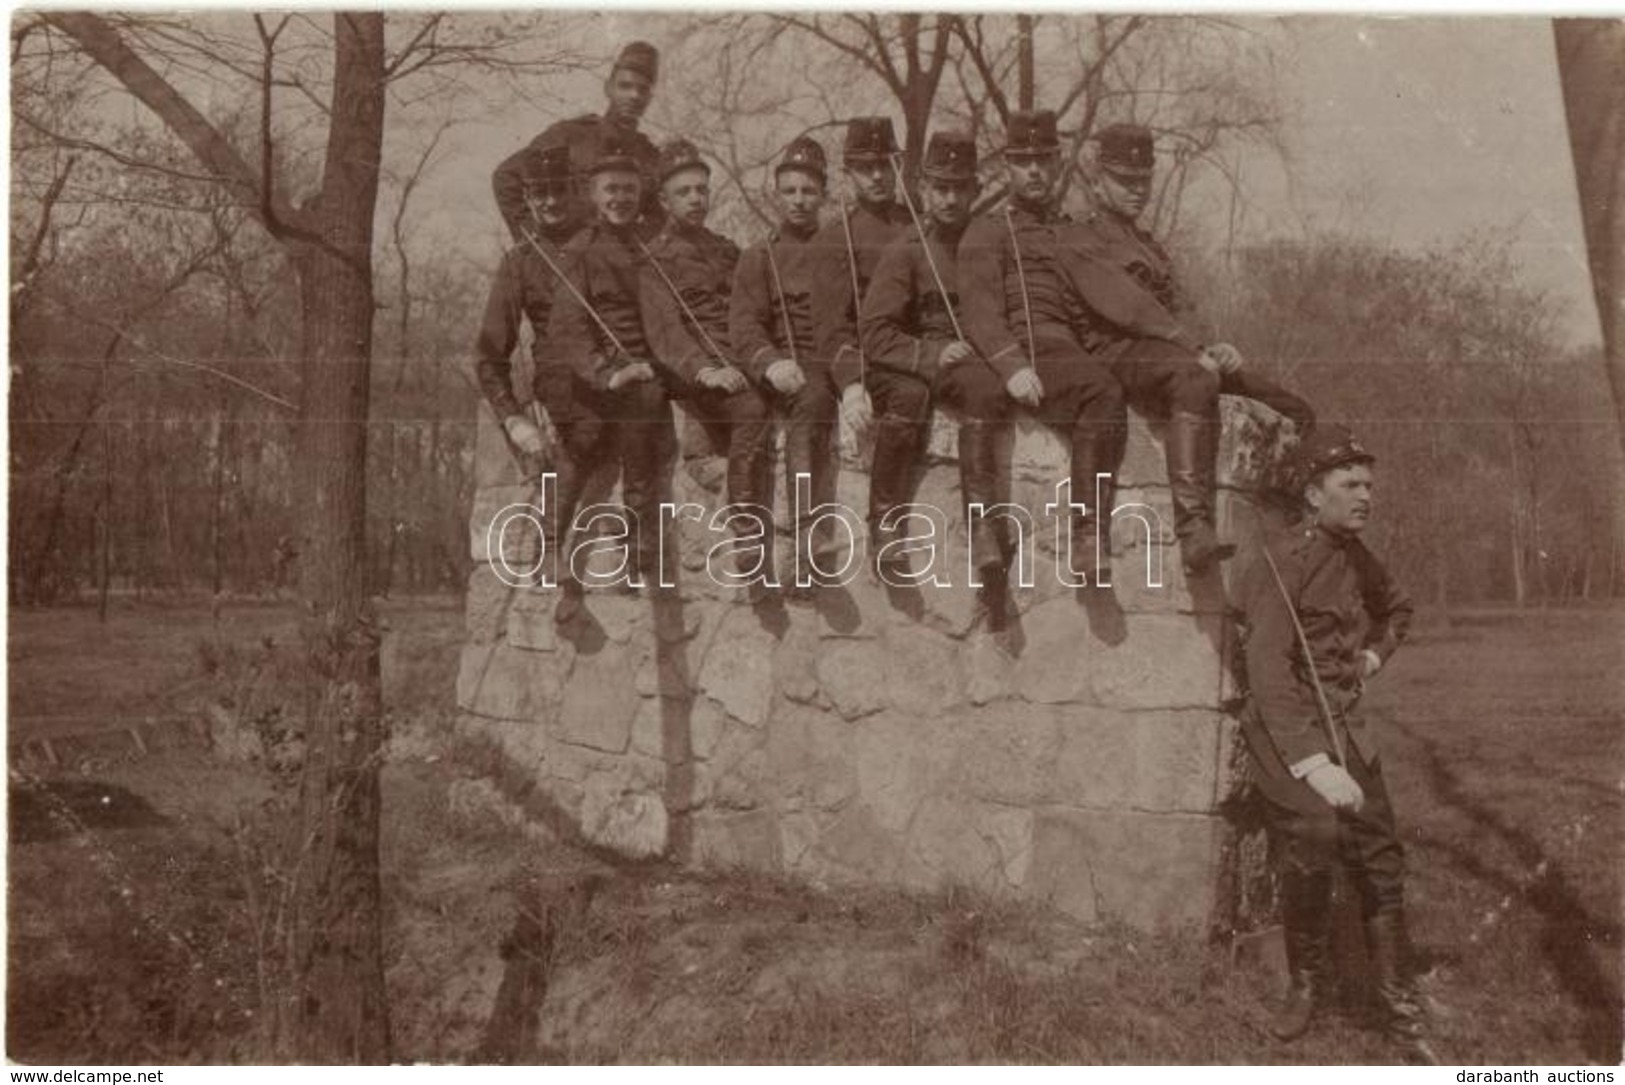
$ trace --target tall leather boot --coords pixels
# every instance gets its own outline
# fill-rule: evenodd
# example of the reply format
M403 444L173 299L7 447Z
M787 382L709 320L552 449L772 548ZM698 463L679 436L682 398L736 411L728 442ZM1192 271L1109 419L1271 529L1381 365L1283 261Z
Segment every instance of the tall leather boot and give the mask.
M1410 1063L1424 1065L1439 1065L1440 1061L1427 1040L1427 1018L1409 976L1403 911L1391 908L1379 911L1365 921L1367 949L1384 1033L1395 1042Z
M1203 573L1235 554L1235 545L1220 542L1215 531L1215 484L1213 475L1218 423L1216 419L1188 412L1176 411L1171 415L1167 431L1165 454L1175 518L1175 530L1180 542L1185 571L1194 575Z
M869 520L871 531L872 558L877 569L904 576L910 571L907 556L895 553L883 559L880 551L886 544L903 536L897 525L889 529L882 529L882 519L888 513L911 500L914 474L919 455L920 436L918 424L911 419L889 414L878 419L875 428L875 441L870 480Z
M1116 476L1126 441L1126 425L1113 422L1095 422L1080 419L1073 429L1070 463L1073 501L1084 503L1086 511L1073 517L1072 527L1073 569L1087 576L1091 592L1099 584L1104 572L1109 583L1111 545L1110 530L1110 513L1115 501ZM1099 473L1107 475L1100 485L1098 504L1096 484Z
M997 464L998 423L968 418L960 426L958 436L959 467L961 491L970 528L969 535L972 562L984 582L1005 575L1008 565L1007 547L1004 530L1006 521L1001 516L982 516L970 522L968 510L973 503L989 508L1001 503Z
M1296 1040L1308 1030L1317 1009L1329 996L1330 962L1330 927L1332 900L1332 879L1329 873L1289 872L1282 877L1282 907L1285 945L1289 971L1289 988L1269 1027L1273 1035L1284 1041Z

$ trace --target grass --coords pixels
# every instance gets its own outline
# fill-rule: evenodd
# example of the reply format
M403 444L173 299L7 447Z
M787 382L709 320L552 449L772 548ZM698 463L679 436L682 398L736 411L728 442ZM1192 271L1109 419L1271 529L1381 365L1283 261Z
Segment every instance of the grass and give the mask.
M1333 1017L1295 1046L1272 1043L1262 1026L1274 979L1189 936L1146 936L1121 925L1086 927L1036 907L947 890L927 898L876 889L824 891L744 872L690 873L663 865L623 866L571 845L493 787L490 757L443 741L462 622L455 602L392 608L385 683L401 754L385 770L384 878L389 988L398 1058L473 1062L491 1058L493 1006L517 992L532 1029L509 1037L511 1058L550 1062L1035 1063L1388 1062L1394 1054L1353 1012ZM139 750L77 740L65 718L116 729L132 719L183 719L234 682L267 636L291 644L287 611L244 606L214 628L205 608L119 611L101 628L91 608L11 615L13 745L33 727L63 734L59 765L13 761L7 1045L11 1058L33 1062L211 1062L264 1060L252 933L240 829L278 809L278 781L255 764L227 762L188 742ZM1409 852L1412 930L1433 965L1426 982L1446 1057L1477 1064L1615 1062L1620 1058L1620 838L1625 611L1596 610L1436 614L1375 685L1367 708L1382 721L1390 781ZM596 886L590 904L557 929L545 991L514 982L530 963L519 917L557 906L560 884Z

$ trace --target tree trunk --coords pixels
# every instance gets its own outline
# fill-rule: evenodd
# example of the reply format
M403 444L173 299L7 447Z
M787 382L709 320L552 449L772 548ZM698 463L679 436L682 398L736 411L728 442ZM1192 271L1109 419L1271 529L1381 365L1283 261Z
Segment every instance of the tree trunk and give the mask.
M1035 107L1035 62L1034 39L1034 15L1017 15L1018 39L1018 109L1031 112Z
M1556 50L1595 300L1598 310L1621 447L1625 449L1625 64L1625 20L1598 18L1553 20Z
M302 399L295 464L305 532L300 551L300 589L306 617L305 760L299 808L297 883L292 935L295 988L287 1022L296 1057L305 1062L383 1063L389 1059L390 1035L383 974L378 849L380 810L379 776L383 739L378 627L367 603L365 533L366 422L374 304L371 247L384 113L383 15L342 13L335 16L335 83L323 187L311 210L322 241L292 247L302 301Z

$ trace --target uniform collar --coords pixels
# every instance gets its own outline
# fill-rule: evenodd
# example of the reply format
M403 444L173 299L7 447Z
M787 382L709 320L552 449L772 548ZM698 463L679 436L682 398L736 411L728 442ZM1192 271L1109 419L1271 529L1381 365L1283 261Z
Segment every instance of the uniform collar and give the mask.
M810 240L816 233L818 228L816 224L806 228L794 226L786 221L781 221L773 234L773 240L778 241L804 242Z
M1031 222L1041 224L1048 224L1055 221L1059 217L1057 204L1053 200L1035 208L1012 200L1008 205L1009 212L1014 219L1021 222Z

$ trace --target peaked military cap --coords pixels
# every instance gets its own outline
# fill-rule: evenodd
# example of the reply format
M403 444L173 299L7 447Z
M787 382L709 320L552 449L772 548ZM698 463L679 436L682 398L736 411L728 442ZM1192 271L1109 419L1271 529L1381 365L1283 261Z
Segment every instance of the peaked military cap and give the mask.
M703 170L709 175L711 169L701 157L697 148L688 140L681 138L675 138L662 145L659 151L656 174L658 182L663 183L674 174L690 168L698 168Z
M977 154L975 142L968 133L960 131L942 131L933 134L928 143L923 170L924 175L928 178L952 181L976 180L977 174Z
M1046 154L1058 151L1059 147L1056 116L1053 110L1011 112L1007 125L1007 140L1004 150L1006 154Z
M1361 463L1370 464L1375 462L1375 457L1352 432L1347 426L1335 423L1327 423L1319 426L1302 441L1297 450L1296 462L1297 466L1296 479L1298 486L1306 485L1325 472L1340 467Z
M652 45L643 41L634 41L624 45L611 70L624 68L640 73L652 82L657 81L658 71L659 51Z
M524 159L522 175L524 183L528 186L538 188L549 185L562 185L570 183L572 170L569 145L561 143L530 151Z
M890 118L881 116L851 118L847 126L843 150L843 164L888 159L899 150Z
M796 169L814 173L822 180L827 180L827 161L825 152L821 144L809 136L800 136L791 142L774 171L775 178L781 172L788 169Z
M589 176L603 172L620 170L638 172L639 168L634 145L625 133L611 129L606 129L601 136L596 155L587 172Z
M1150 129L1140 125L1124 123L1115 123L1100 131L1096 137L1099 145L1098 163L1106 172L1123 177L1139 179L1150 177L1154 169L1154 139Z

